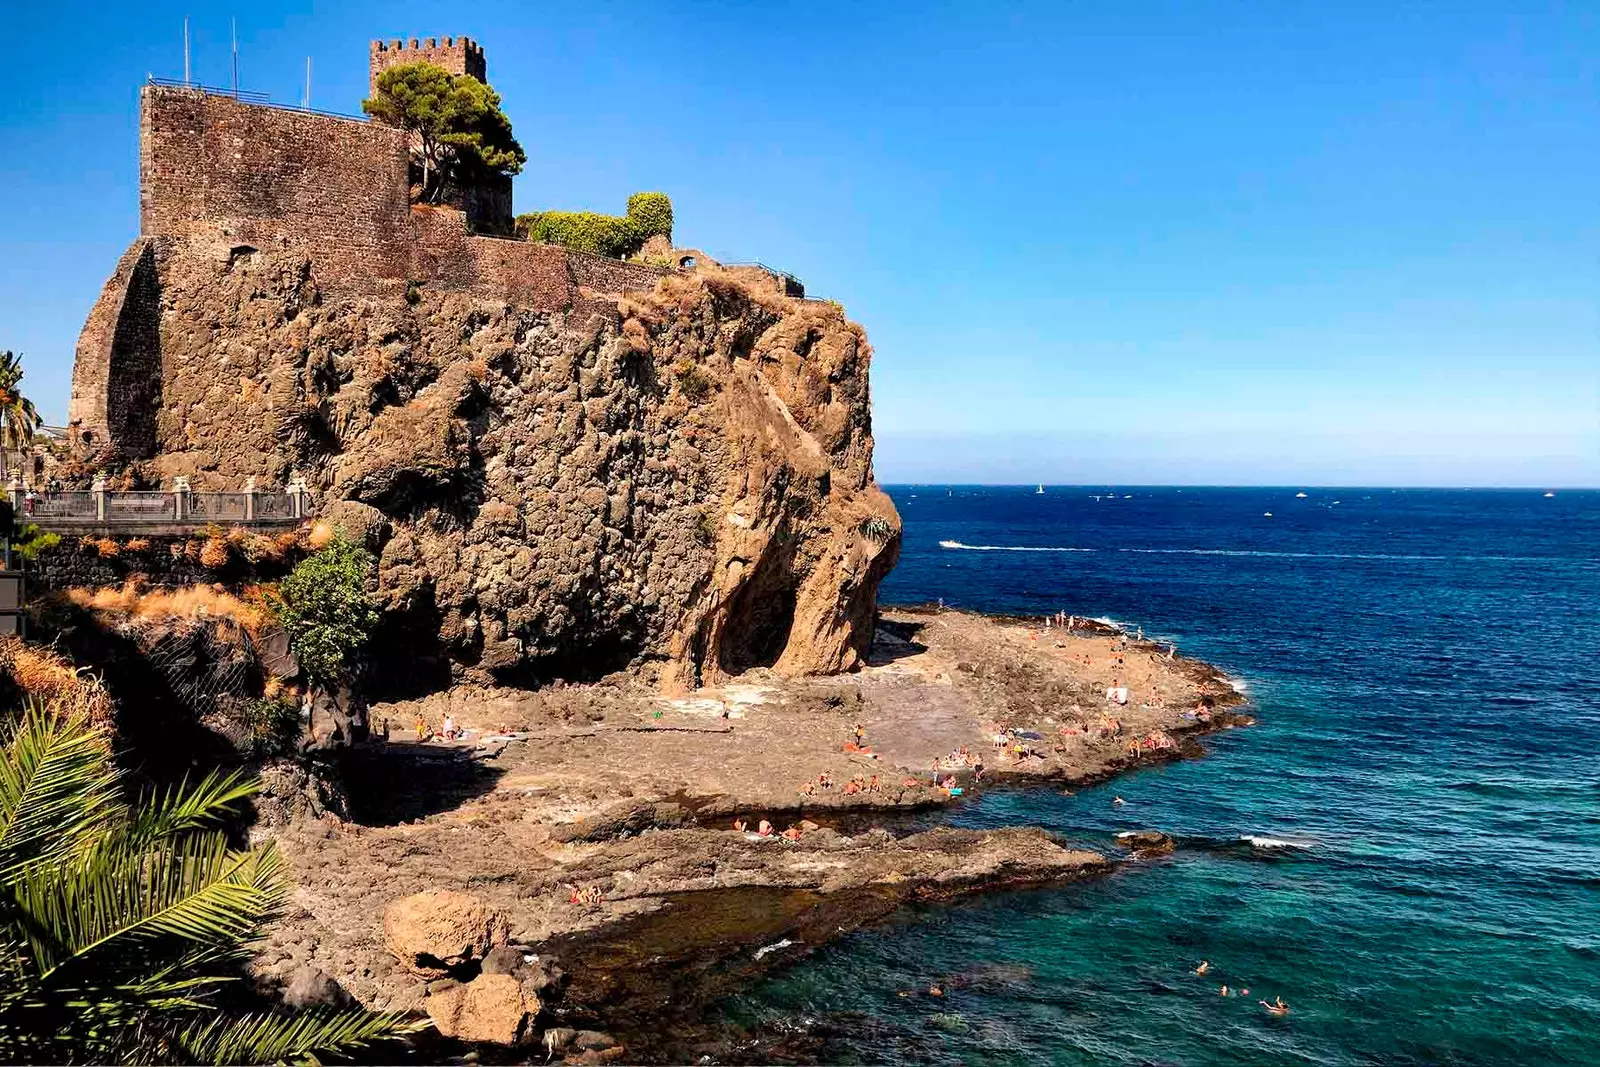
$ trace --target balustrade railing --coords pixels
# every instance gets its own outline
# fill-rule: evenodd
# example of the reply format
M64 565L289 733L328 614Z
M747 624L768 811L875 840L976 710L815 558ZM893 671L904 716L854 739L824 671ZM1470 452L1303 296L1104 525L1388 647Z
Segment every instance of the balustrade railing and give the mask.
M243 491L193 491L185 478L175 478L171 489L126 491L107 489L103 479L97 479L90 491L42 491L23 486L15 476L6 488L18 519L46 526L62 524L182 524L197 526L213 524L284 524L312 516L313 510L308 487L298 477L282 490L257 489L254 478L248 480Z

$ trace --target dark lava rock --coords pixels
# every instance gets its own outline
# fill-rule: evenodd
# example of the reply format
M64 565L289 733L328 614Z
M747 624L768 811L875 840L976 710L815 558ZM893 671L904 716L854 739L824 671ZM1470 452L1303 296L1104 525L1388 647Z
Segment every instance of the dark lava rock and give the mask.
M521 950L507 945L493 947L484 957L481 964L481 971L485 974L496 974L517 975L524 966L523 954Z
M286 1005L298 1009L321 1007L346 1008L355 1006L356 1000L333 979L317 968L307 965L299 968L292 974L284 990L283 999Z

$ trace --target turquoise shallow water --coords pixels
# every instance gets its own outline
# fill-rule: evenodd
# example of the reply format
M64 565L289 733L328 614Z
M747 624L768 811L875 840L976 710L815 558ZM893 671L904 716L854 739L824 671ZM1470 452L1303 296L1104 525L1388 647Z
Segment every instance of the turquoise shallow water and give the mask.
M893 488L907 526L905 557L883 592L890 603L936 599L982 610L1100 614L1176 640L1184 652L1216 662L1247 684L1261 724L1214 739L1209 758L1136 774L1068 798L1049 791L991 791L956 815L967 826L1032 822L1101 848L1118 829L1153 826L1181 836L1185 849L1097 882L906 911L888 926L846 937L722 1005L724 1018L758 1033L807 1032L825 1060L898 1063L1477 1064L1600 1063L1600 508L1600 493L1337 490L1153 490L1015 489ZM1245 834L1305 844L1267 851L1240 844ZM1273 1019L1254 1002L1282 995L1294 1012ZM1251 988L1249 999L1220 997L1220 983ZM943 981L946 996L897 995ZM1189 973L1202 958L1213 965L1205 979Z

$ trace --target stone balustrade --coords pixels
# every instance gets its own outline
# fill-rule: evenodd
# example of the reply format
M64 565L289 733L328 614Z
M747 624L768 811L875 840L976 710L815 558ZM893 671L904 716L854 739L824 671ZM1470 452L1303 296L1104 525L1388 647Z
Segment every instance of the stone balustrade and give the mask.
M108 489L104 477L97 477L89 490L46 491L24 486L15 475L6 487L18 521L36 524L44 528L105 526L195 528L210 525L291 525L313 515L312 497L303 479L297 476L283 489L262 489L252 476L240 491L193 491L187 478L175 477L169 489L132 491Z

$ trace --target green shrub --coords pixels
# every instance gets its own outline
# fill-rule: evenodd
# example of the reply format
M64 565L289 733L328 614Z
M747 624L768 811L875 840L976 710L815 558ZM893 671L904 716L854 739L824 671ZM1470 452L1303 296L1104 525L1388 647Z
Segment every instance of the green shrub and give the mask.
M257 756L271 756L282 755L292 751L300 733L300 712L294 701L281 695L259 697L247 702L243 708L244 725L249 729L253 744L253 754Z
M629 197L627 204L627 217L641 243L657 235L671 239L674 221L672 205L669 196L660 192L638 192Z
M672 237L673 212L670 200L664 193L642 192L629 197L627 216L619 217L590 212L544 211L518 215L515 221L516 232L524 239L617 258L633 255L653 236Z
M621 259L639 248L643 241L635 241L632 228L627 219L590 212L550 211L520 215L516 220L517 232L528 240Z
M871 516L862 520L858 527L858 532L865 538L879 544L887 543L893 532L892 526L886 519L876 516Z
M38 525L29 523L20 526L12 538L11 546L14 553L25 562L33 562L41 552L47 551L60 543L61 539L59 534L52 532L45 532Z
M682 393L693 402L703 400L712 390L713 384L710 378L694 362L685 360L675 368L675 376Z
M353 674L360 655L380 617L366 585L375 562L369 553L340 535L324 547L299 563L281 583L273 602L274 614L286 633L292 650L306 679L316 686L334 688Z

